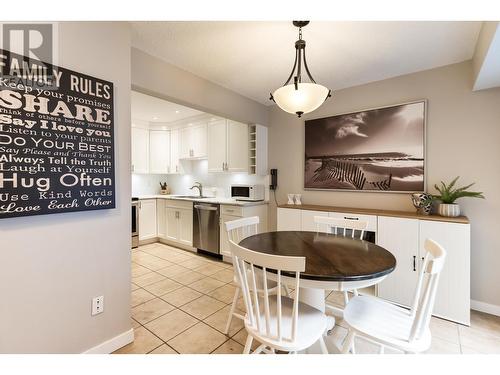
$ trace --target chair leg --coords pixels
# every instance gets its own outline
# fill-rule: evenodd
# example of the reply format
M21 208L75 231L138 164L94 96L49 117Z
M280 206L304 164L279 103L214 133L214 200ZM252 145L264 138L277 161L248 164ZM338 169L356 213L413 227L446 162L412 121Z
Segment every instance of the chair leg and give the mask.
M285 293L287 297L291 297L290 291L287 285L283 284L283 285L285 292Z
M253 341L253 337L250 335L248 335L243 352L243 354L249 354L251 349L251 346Z
M349 330L348 334L344 342L342 350L342 354L346 354L349 353L350 349L352 352L352 354L355 354L354 342L355 337L355 333L353 330Z
M346 291L343 292L344 300L344 304L346 307L349 301L348 292Z
M235 291L231 308L229 314L227 322L224 333L227 335L228 335L234 312L236 307L239 296L240 289L238 286Z
M322 354L329 354L328 350L325 343L323 336L321 336L319 340L320 345Z
M358 297L356 296L359 296L358 290L356 289L353 290L354 296Z

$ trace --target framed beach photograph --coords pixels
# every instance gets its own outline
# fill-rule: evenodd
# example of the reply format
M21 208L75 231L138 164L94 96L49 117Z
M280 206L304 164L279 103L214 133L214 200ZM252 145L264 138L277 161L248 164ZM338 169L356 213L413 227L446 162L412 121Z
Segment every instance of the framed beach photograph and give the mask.
M305 121L305 160L304 189L366 191L395 192L419 192L425 190L425 150L426 100L406 103Z

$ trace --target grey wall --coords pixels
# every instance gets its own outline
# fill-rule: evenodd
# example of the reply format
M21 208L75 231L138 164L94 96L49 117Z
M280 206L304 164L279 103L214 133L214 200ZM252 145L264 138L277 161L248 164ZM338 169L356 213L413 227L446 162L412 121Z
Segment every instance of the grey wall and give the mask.
M59 23L59 66L115 82L115 152L117 209L6 219L0 221L0 353L80 353L130 329L130 192L131 188L130 171L130 38L128 25L124 23ZM105 295L105 312L95 317L91 317L91 297Z
M135 90L209 113L245 123L254 123L264 125L268 125L268 107L209 81L199 77L137 49L132 47L132 85Z
M471 220L472 235L471 266L472 299L500 306L500 294L497 289L500 284L500 247L497 236L498 230L498 214L500 210L500 169L498 165L500 158L500 88L472 92L472 66L471 61L337 91L329 101L306 118L319 118L331 115L428 98L427 149L427 178L429 191L434 191L433 184L442 180L449 180L460 174L462 184L477 181L477 190L484 191L487 200L460 200L464 212ZM269 168L278 168L278 188L277 197L280 204L286 203L286 193L302 193L304 203L342 206L407 210L413 210L408 194L303 191L304 143L304 121L273 107L270 114L269 145ZM273 227L276 223L276 209L273 203L270 207L270 222Z

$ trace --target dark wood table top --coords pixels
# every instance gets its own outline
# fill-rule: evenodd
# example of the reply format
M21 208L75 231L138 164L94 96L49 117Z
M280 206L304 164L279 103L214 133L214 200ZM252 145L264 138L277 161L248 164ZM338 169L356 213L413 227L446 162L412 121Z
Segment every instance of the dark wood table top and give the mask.
M306 258L305 272L301 274L301 278L314 280L329 281L358 281L378 278L390 273L396 268L396 260L392 253L377 245L367 241L343 237L330 234L301 231L278 231L261 233L248 237L241 241L240 245L251 250L273 255L292 256L302 256Z

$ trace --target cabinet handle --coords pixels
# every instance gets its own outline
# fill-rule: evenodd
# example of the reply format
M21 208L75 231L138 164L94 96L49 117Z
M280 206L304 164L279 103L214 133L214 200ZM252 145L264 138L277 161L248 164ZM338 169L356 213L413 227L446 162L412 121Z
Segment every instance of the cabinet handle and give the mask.
M416 256L413 256L413 271L416 271Z
M344 216L344 219L349 220L359 220L359 218L355 217L350 217Z

